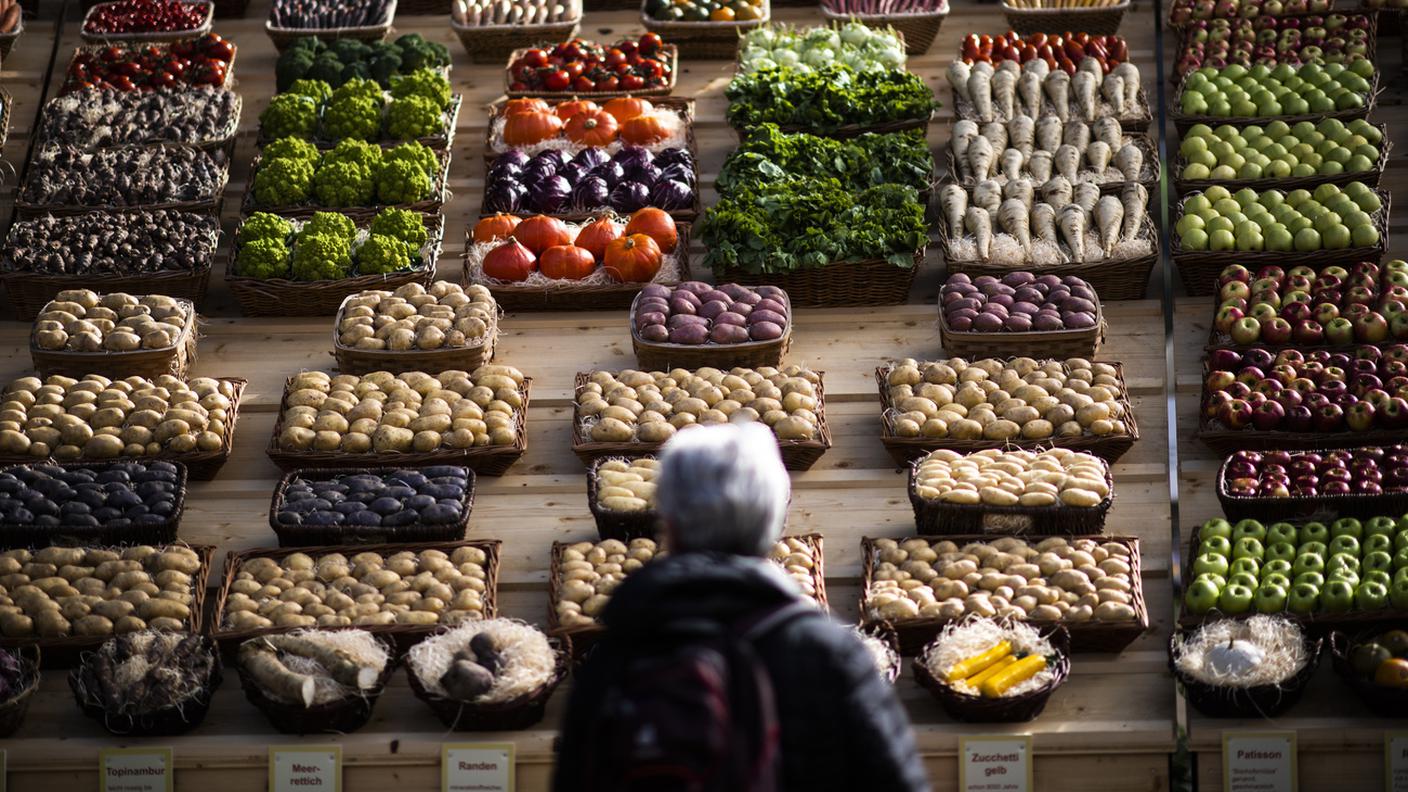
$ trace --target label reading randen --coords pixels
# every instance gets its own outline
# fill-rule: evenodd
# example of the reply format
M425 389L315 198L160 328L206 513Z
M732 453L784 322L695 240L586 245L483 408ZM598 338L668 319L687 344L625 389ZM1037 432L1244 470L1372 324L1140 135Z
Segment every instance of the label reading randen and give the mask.
M284 748L270 747L269 774L269 789L273 792L308 792L315 790L322 792L341 792L341 748L337 746L298 746Z
M1296 792L1298 788L1296 753L1296 741L1294 732L1245 732L1229 731L1223 733L1223 784L1225 792Z
M442 749L442 792L514 792L514 745L507 743L455 743L444 745Z
M960 743L959 770L959 792L1031 792L1033 785L1031 735L1012 735L1008 736L980 736L961 738Z

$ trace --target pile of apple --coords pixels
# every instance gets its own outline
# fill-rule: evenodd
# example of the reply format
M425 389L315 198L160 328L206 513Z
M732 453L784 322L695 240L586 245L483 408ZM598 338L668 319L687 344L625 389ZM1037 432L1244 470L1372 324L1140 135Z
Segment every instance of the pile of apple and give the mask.
M1398 344L1383 348L1368 345L1355 347L1349 352L1284 349L1275 354L1260 346L1243 352L1225 348L1209 350L1203 393L1203 417L1230 429L1321 433L1408 428L1408 345Z
M1371 17L1367 15L1333 13L1326 16L1233 18L1200 19L1190 22L1185 29L1184 47L1176 67L1176 74L1180 77L1206 65L1219 69L1233 63L1248 67L1256 64L1295 64L1314 61L1342 63L1368 58L1369 53ZM1268 0L1268 5L1274 3L1279 9L1281 0Z
M1174 0L1170 16L1171 23L1177 27L1186 26L1190 21L1233 18L1257 18L1266 16L1326 14L1335 6L1333 0L1215 0Z
M1220 69L1205 65L1186 75L1179 101L1182 114L1246 118L1269 118L1285 115L1319 114L1363 108L1369 97L1374 67L1370 60L1358 60L1348 64L1313 62L1295 66L1285 63L1272 67L1264 63L1246 67L1239 64L1230 64Z
M1381 236L1373 217L1382 209L1382 201L1373 189L1357 180L1342 188L1331 184L1320 185L1313 193L1300 188L1287 193L1273 189L1259 193L1246 187L1232 194L1224 187L1217 185L1185 198L1175 228L1182 251L1242 251L1307 252L1376 247Z
M1184 163L1179 177L1188 180L1215 180L1219 181L1338 175L1342 173L1366 173L1374 170L1381 156L1382 131L1362 118L1347 123L1328 117L1315 124L1305 120L1291 125L1275 120L1264 127L1254 125L1240 128L1224 125L1214 129L1204 124L1196 124L1183 136L1179 150Z
M1323 451L1238 451L1225 460L1221 474L1224 492L1235 497L1258 498L1315 498L1327 495L1360 495L1369 496L1408 491L1408 445L1385 446Z
M1311 521L1298 526L1284 522L1267 526L1251 518L1232 525L1220 518L1203 523L1198 534L1199 544L1192 565L1193 579L1184 595L1185 606L1196 615L1215 610L1225 614L1288 612L1298 616L1323 616L1389 609L1408 610L1408 519L1379 516L1363 521L1343 517L1328 525Z
M1229 265L1219 276L1219 307L1214 319L1214 329L1238 345L1348 346L1357 343L1380 343L1391 337L1394 341L1408 340L1408 262L1396 259L1382 266L1368 261L1355 264L1349 269L1332 265L1318 271L1304 265L1287 270L1271 264L1253 273L1243 265Z

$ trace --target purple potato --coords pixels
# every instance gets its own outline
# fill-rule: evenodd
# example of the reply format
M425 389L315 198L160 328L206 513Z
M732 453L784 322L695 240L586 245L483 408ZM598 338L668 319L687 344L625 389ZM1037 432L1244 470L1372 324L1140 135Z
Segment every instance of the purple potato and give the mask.
M951 319L953 318L960 317L966 318L970 320L978 315L979 311L969 308L962 308L947 313L946 316Z
M698 315L707 319L714 319L720 314L726 312L729 306L725 302L718 300L711 300L704 303L698 310Z
M638 313L652 312L653 311L667 314L670 312L668 300L653 297L642 300L637 304L636 309Z
M788 313L786 306L779 301L769 298L765 298L753 307L755 311L762 310L769 310L784 316Z
M1011 287L1015 287L1031 283L1036 277L1033 273L1025 271L1008 272L1002 279L1002 283Z
M991 275L982 275L972 280L973 285L974 285L981 289L986 285L995 284L1000 282L997 278Z
M736 300L740 298L743 294L750 293L748 287L733 283L718 285L715 289L728 295L731 299Z
M1033 322L1030 316L1022 314L1014 314L1006 319L1003 324L1005 329L1012 332L1026 332L1032 330Z
M965 273L956 273L949 276L948 281L950 283L963 283L965 284L973 282L970 276Z
M749 324L752 325L763 322L767 322L775 324L781 327L787 325L787 320L785 316L776 312L763 309L755 309L748 317Z
M707 303L713 301L719 301L723 302L727 305L731 305L734 300L732 296L718 289L713 289L698 295L703 303Z
M963 293L953 290L945 290L941 296L940 304L947 306L958 300L965 299L965 295Z
M702 324L690 324L677 327L669 331L669 342L674 343L692 345L699 345L708 342L710 332L708 327Z
M984 306L984 301L973 298L963 298L948 305L947 308L952 310L965 309L965 308L975 310L980 309Z
M672 293L670 288L659 284L651 283L643 286L640 293L644 297L659 297L668 300Z
M710 333L710 341L721 344L733 344L745 342L749 339L749 331L742 327L729 324L716 324Z
M769 321L762 321L752 324L748 329L748 334L753 340L760 341L764 341L775 340L781 337L783 333L783 325Z
M1032 321L1032 329L1040 331L1054 331L1063 329L1064 325L1060 316L1046 312L1036 314Z
M786 302L786 292L782 288L771 285L762 285L757 287L753 291L763 298L770 298L782 302Z
M1016 315L1031 315L1039 312L1039 306L1029 302L1016 302L1011 307L1011 314Z
M685 314L677 314L667 319L666 326L672 330L687 325L701 325L707 327L710 321L702 317Z
M1096 323L1095 317L1092 313L1080 312L1067 312L1062 315L1063 322L1067 328L1074 329L1088 329L1094 327Z
M1006 306L998 303L990 303L983 307L981 312L991 314L997 316L1001 319L1005 319L1011 313Z
M696 313L698 308L697 299L693 302L678 294L670 299L669 307L672 314L677 315L692 315Z
M664 313L656 312L648 312L650 313L637 314L636 323L638 328L642 328L654 325L664 325L668 318Z
M990 305L1000 305L1006 308L1010 309L1015 302L1014 298L1010 295L1002 294L998 294L990 297L988 303Z
M737 301L730 307L730 311L740 315L746 317L754 310L754 306L741 301Z
M699 281L686 281L679 284L676 288L677 291L689 292L698 295L713 289L712 285Z
M955 331L965 332L971 330L973 321L972 317L966 316L957 316L953 317L947 317L947 322L950 328Z
M749 291L737 298L735 302L746 304L751 306L755 306L763 300L763 296L758 293L753 291Z
M670 338L671 333L664 325L658 324L654 324L639 329L639 335L642 340L658 343L667 342Z
M980 313L972 319L972 330L979 332L996 332L1002 329L1005 317L1001 317L993 313Z
M714 325L717 326L723 324L733 325L743 327L747 325L746 317L741 314L730 311L726 311L713 318Z
M1062 305L1063 310L1067 311L1082 312L1089 312L1093 314L1095 307L1092 302L1078 297L1072 296L1065 301Z
M1079 285L1070 287L1070 295L1089 301L1095 301L1095 295L1093 290L1088 287Z
M1014 301L1039 304L1044 301L1044 293L1040 290L1029 286L1017 289L1013 295Z
M1045 285L1050 288L1060 285L1062 280L1057 276L1049 274L1038 277L1036 282Z

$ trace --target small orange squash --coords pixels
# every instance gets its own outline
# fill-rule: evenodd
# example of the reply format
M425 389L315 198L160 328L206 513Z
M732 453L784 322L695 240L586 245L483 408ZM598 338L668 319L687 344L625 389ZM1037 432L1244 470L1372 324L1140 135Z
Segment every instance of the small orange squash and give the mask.
M573 142L587 146L606 146L615 141L618 133L618 123L615 117L601 109L588 112L581 112L571 117L565 124L565 135Z
M594 259L599 263L604 260L607 245L621 236L622 232L613 221L605 217L601 217L587 224L580 229L573 244L590 252Z
M573 245L559 245L547 249L539 258L539 267L544 276L554 279L579 280L589 276L596 270L596 262L591 252Z
M507 116L502 134L504 143L509 146L529 146L554 138L562 132L563 121L550 111L545 110L537 112L525 112Z
M675 222L671 216L661 208L645 207L632 214L624 230L625 235L642 234L653 239L663 254L671 253L677 246L678 234Z
M617 281L624 282L650 282L658 273L662 263L662 254L659 247L652 238L642 233L620 237L607 245L603 266L608 276Z
M547 249L555 246L572 244L572 235L562 220L544 215L537 215L521 221L513 231L513 237L521 243L535 256L541 255Z
M636 97L621 97L610 99L602 108L614 116L618 121L623 123L640 115L652 112L654 108L649 100Z
M551 109L544 100L536 98L516 98L508 101L505 106L503 112L504 117L520 114L546 112Z
M600 110L600 106L590 100L569 100L558 103L553 110L557 116L565 122L569 121L572 117L580 113L593 112Z
M679 128L679 119L672 114L660 113L651 113L638 116L622 123L620 133L621 140L636 145L652 145L668 138Z
M509 238L520 221L519 217L509 214L499 213L482 219L477 222L473 230L473 241L477 243L492 242Z

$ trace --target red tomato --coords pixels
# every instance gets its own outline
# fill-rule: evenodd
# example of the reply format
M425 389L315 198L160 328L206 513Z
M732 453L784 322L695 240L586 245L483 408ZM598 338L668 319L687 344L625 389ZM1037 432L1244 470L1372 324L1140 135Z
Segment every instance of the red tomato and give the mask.
M601 91L616 91L619 85L619 81L616 76L612 75L604 78L596 82L597 89Z
M620 81L620 87L625 90L638 90L644 86L645 82L641 76L633 74L625 74Z
M1028 42L1034 46L1039 47L1047 43L1047 34L1040 32L1030 35Z
M1085 47L1087 57L1093 57L1103 61L1107 57L1107 53L1103 45L1097 41L1092 40Z
M620 43L617 48L625 55L629 56L637 53L639 49L639 46L637 42L628 40Z
M586 76L578 76L573 82L573 89L580 92L591 92L597 90L595 82Z
M561 91L567 89L571 83L571 78L567 71L560 70L556 70L547 74L542 83L546 89L552 91Z
M604 62L607 66L614 66L618 64L626 62L626 54L619 49L615 48L607 52Z
M548 61L547 53L541 49L534 48L526 51L521 60L526 66L539 67L546 66Z
M1037 51L1035 47L1030 44L1024 44L1021 49L1021 56L1020 60L1025 63L1026 62L1035 59L1037 56Z
M579 61L566 64L563 68L569 78L574 79L581 75L585 69L585 65Z
M644 54L649 55L656 52L663 46L663 42L660 36L654 33L646 33L639 38L638 42L640 51Z

